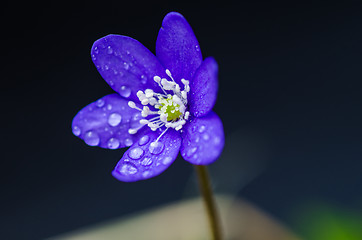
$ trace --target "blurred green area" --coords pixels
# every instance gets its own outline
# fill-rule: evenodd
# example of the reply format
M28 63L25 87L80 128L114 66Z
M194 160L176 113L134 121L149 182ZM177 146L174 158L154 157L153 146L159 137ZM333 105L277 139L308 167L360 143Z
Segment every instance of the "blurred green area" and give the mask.
M305 240L362 240L362 210L355 210L323 204L317 203L306 206L300 209L295 217L296 221L297 230Z

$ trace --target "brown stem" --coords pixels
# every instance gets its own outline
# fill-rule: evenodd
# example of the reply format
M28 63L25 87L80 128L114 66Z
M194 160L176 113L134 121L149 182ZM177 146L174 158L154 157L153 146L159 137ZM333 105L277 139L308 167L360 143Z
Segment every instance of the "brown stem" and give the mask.
M194 165L197 173L199 183L199 187L203 198L209 220L212 235L212 239L215 240L222 240L222 236L219 218L218 217L216 206L211 187L210 180L207 168L207 166L201 165Z

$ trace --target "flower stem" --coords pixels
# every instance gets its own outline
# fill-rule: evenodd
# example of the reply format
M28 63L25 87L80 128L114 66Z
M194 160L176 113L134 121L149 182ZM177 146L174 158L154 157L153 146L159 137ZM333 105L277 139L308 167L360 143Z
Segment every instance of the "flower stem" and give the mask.
M210 180L207 168L207 166L201 165L194 165L197 173L199 183L199 187L202 195L207 212L213 240L222 240L222 236L219 218L218 217L216 206L212 191L211 186Z

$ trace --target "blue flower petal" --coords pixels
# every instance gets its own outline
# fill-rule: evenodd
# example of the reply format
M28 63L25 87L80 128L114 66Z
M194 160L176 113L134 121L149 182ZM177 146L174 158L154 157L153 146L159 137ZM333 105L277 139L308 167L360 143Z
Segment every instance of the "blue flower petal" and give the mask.
M190 111L192 115L196 117L200 117L205 115L211 111L216 101L217 96L218 84L218 66L214 58L210 57L205 59L202 63L200 67L196 72L193 81L190 82L190 92L189 97Z
M149 129L144 131L144 135L133 146L128 149L116 166L112 173L114 177L121 181L128 182L143 180L159 175L169 167L177 157L181 144L181 138L179 132L172 129L170 129L156 142L157 137L160 135L160 131L154 132Z
M94 42L91 52L92 59L99 72L110 86L123 97L138 102L138 99L136 95L138 90L152 89L158 92L160 91L159 86L154 82L153 77L156 75L162 77L167 77L165 70L159 61L149 50L136 40L129 37L118 35L108 35Z
M72 130L74 134L85 141L89 146L98 146L103 148L114 149L130 146L137 140L139 134L132 135L128 133L128 129L140 127L139 121L142 117L139 111L131 108L128 105L128 101L122 98L117 94L110 94L92 103L80 110L74 118L72 124Z
M181 78L191 81L195 72L202 62L202 56L198 42L190 26L184 17L180 13L172 12L165 16L157 38L156 47L156 54L158 59L160 60L164 67L170 70L176 82L182 87Z
M224 146L224 136L223 127L222 123L220 119L212 110L209 114L201 118L194 118L190 123L186 125L184 132L182 134L182 145L180 151L183 158L187 161L193 164L200 165L206 165L211 163L215 161L220 155Z

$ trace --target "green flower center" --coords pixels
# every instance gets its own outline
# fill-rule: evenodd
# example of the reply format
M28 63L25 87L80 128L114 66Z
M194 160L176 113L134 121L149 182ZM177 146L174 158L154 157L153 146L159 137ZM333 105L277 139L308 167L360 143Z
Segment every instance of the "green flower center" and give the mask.
M162 105L158 108L160 109L159 113L167 114L167 120L168 122L176 120L180 118L182 114L182 113L180 110L180 105L174 102L173 100L173 96L169 95L168 95L167 99L164 98L159 100L159 103Z

